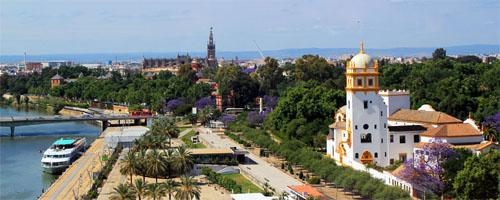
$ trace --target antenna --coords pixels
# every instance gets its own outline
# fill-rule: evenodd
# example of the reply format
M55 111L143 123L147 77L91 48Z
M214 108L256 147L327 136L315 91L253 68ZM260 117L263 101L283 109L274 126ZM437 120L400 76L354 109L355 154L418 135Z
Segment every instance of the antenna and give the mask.
M262 52L262 51L254 39L253 41L254 43L257 48L259 53L263 60L265 60L265 58Z

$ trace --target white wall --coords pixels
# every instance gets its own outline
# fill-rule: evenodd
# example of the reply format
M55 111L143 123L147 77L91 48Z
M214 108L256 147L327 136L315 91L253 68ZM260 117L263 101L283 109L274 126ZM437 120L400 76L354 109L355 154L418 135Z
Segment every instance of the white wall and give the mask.
M407 159L412 158L413 156L413 152L414 146L416 143L414 141L414 135L419 135L419 132L393 132L389 133L394 137L394 141L390 144L390 135L389 137L389 160L392 159L395 161L399 160L399 154L402 153L406 153L407 155ZM406 143L402 144L400 142L400 136L405 136L406 138Z

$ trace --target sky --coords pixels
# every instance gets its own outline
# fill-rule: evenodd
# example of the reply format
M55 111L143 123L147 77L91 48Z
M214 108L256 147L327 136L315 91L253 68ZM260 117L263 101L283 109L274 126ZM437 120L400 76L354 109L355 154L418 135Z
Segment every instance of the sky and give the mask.
M420 47L442 47L473 44L500 44L500 0L355 0L344 1L330 0L256 0L252 1L240 0L222 0L218 1L204 0L193 1L189 0L178 1L162 0L70 0L0 0L0 55L41 54L70 53L116 53L139 52L205 52L210 27L213 27L214 37L217 51L256 51L254 39L263 50L274 50L290 48L358 48L360 41L364 42L366 48Z

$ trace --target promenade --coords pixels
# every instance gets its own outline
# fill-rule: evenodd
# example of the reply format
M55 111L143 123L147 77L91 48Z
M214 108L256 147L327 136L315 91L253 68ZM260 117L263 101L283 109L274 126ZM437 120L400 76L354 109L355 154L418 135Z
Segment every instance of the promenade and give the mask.
M100 160L104 153L109 154L113 153L111 149L108 150L108 145L105 145L104 138L108 132L115 131L119 131L120 127L110 127L103 132L91 145L88 150L63 173L40 198L44 200L67 199L75 199L75 197L79 197L89 191L92 184L93 172L98 170L105 163Z

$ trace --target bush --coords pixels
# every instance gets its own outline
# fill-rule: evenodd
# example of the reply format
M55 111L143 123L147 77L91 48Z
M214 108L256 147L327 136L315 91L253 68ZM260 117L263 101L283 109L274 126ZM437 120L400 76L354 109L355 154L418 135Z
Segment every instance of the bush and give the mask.
M191 113L193 105L191 104L183 104L181 105L175 109L174 114L177 116L181 116L186 115L190 113Z
M317 177L313 177L308 180L309 184L320 184L320 178Z

